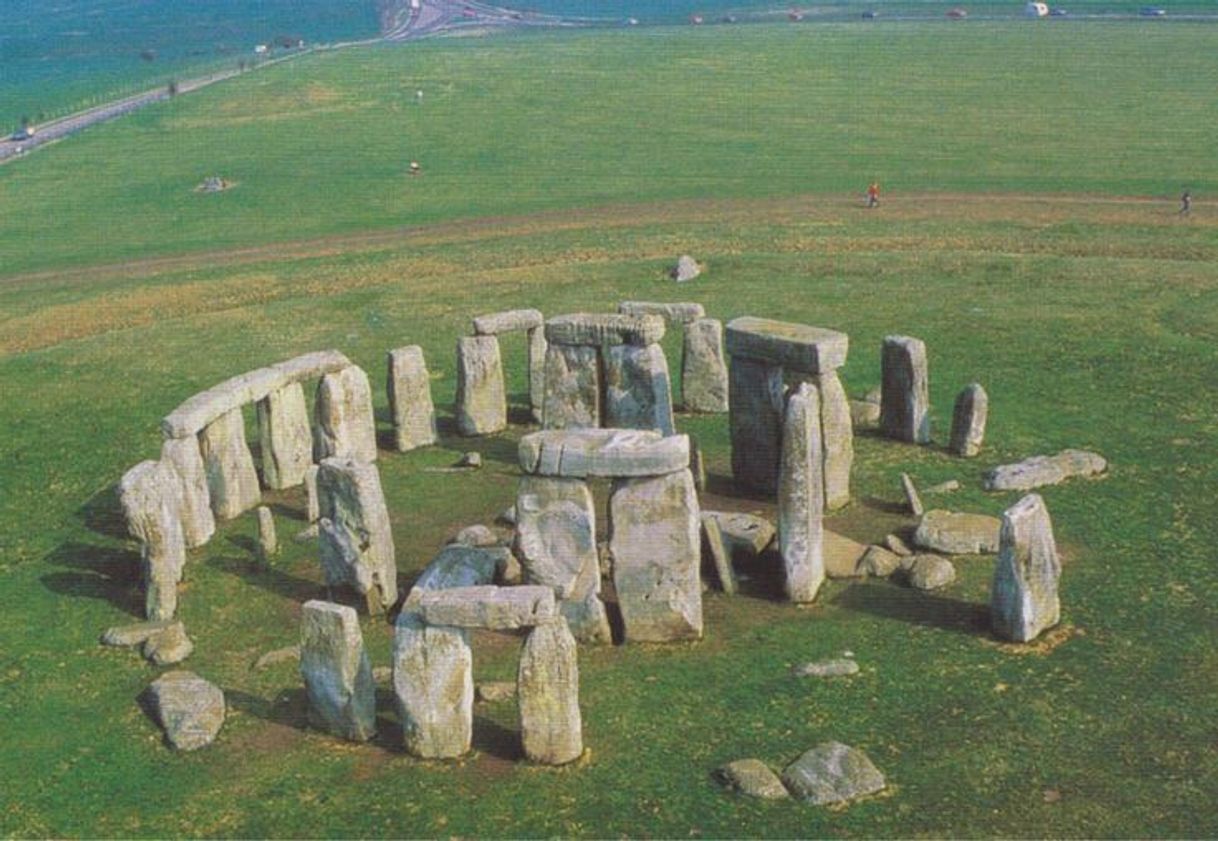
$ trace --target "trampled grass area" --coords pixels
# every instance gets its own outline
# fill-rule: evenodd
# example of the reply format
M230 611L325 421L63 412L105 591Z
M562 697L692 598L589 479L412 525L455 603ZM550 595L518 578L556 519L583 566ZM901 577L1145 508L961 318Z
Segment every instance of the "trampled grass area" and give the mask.
M18 836L828 836L1214 836L1218 733L1210 703L1217 674L1214 486L1218 393L1218 221L1204 202L1182 220L1171 203L1128 199L1146 175L1131 159L1111 157L1105 171L1073 140L1052 157L1022 158L995 139L994 160L1006 160L1004 189L1047 196L974 193L968 184L988 158L922 150L916 122L875 121L877 159L944 172L941 195L892 189L877 212L858 207L853 174L808 165L810 182L781 180L782 162L802 159L794 128L773 135L771 151L718 144L724 171L754 163L767 176L745 189L716 174L680 181L716 151L624 138L658 181L629 189L598 164L558 196L481 192L423 176L442 224L398 233L356 231L404 221L336 200L330 219L285 186L277 217L245 192L247 229L162 241L152 253L327 234L314 242L108 268L65 270L0 282L0 698L1 832ZM345 745L307 729L296 666L250 669L259 654L295 642L299 602L321 594L314 546L290 541L303 522L300 491L271 497L284 550L269 570L255 564L250 516L230 524L190 561L179 611L198 647L186 665L224 688L231 712L216 744L193 755L173 755L134 700L158 672L133 653L98 647L99 632L139 613L137 554L123 536L112 485L128 466L159 451L158 419L185 397L230 375L304 351L336 346L371 373L382 416L385 350L422 344L445 423L443 446L379 459L405 585L460 526L492 519L515 495L517 434L461 441L450 430L454 340L479 312L533 305L548 313L613 309L621 299L700 300L712 316L763 315L844 329L852 338L844 379L852 394L876 385L881 336L908 332L928 342L936 436L941 443L957 389L980 380L992 399L986 450L971 462L862 435L856 439L855 502L828 525L865 542L909 521L892 511L902 470L926 485L956 477L965 487L935 504L996 515L1019 495L982 493L978 479L987 466L1076 445L1108 456L1112 475L1043 491L1065 556L1063 618L1074 633L1049 653L1017 654L989 638L985 612L992 558L962 559L957 584L928 596L885 582L830 582L810 609L771 598L772 567L758 567L741 597L706 596L707 639L697 644L580 650L587 762L557 771L518 763L511 703L476 708L475 754L460 763L419 763L395 747L400 731L384 690L380 737L368 746ZM722 762L753 755L779 767L826 738L864 747L890 780L888 795L838 811L749 801L722 793L708 775ZM150 132L168 145L203 149L223 124L236 134L254 102L204 95L144 123L118 124L4 170L2 183L51 197L53 180L73 177L99 207L126 200L109 171L79 169L79 150ZM614 35L427 46L417 56L453 79L475 78L469 66L532 52L540 62L626 47ZM597 87L573 57L532 116L568 129L559 150L606 143L593 114L544 110ZM735 496L729 482L726 417L679 418L707 449L712 479L704 504L768 511L771 503ZM1149 98L1138 111L1098 103L1077 122L1108 120L1128 143L1175 146ZM46 242L48 260L85 261L74 232L89 231L106 259L135 256L120 224L109 234L80 214L63 219L65 243ZM940 124L965 127L978 115L996 139L1037 108L943 99ZM247 92L290 112L307 104L310 84L353 90L329 61L315 62L316 78ZM283 167L300 122L267 122L265 162L251 145L246 180ZM852 650L862 673L830 683L792 677L791 665ZM475 647L475 679L511 677L516 641L484 638ZM395 116L372 93L350 119L395 139ZM682 251L706 262L705 276L678 288L662 272ZM517 404L525 390L522 342L503 342ZM390 628L363 621L375 665L388 665ZM1194 125L1176 125L1180 153L1150 163L1167 170L1191 159ZM488 461L480 473L432 473L472 448ZM1113 56L1145 47L1099 26ZM408 52L334 58L369 69ZM510 119L491 96L483 140ZM931 36L913 29L927 57L916 73L932 72ZM511 215L493 222L464 220L485 208ZM787 88L789 112L806 109L798 88ZM687 64L654 82L700 76ZM145 157L148 185L167 163ZM817 70L835 79L850 62ZM904 109L898 88L885 111ZM243 201L241 189L209 198Z

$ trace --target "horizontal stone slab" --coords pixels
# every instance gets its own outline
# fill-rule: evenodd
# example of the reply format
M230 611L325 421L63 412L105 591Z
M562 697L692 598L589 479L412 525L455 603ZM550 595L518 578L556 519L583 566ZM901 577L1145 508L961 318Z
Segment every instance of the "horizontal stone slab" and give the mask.
M665 319L669 323L687 324L705 317L705 311L702 304L694 302L684 302L668 303L637 301L627 301L619 304L618 310L620 314L635 316L650 315L657 315Z
M1069 449L1052 456L1034 456L1017 463L998 466L987 472L983 478L983 487L988 491L1007 490L1030 490L1041 486L1054 485L1073 477L1082 477L1102 474L1107 468L1107 461L1100 454L1088 451Z
M597 313L575 313L550 318L545 324L545 337L548 342L559 345L578 346L631 345L644 346L659 342L665 333L665 323L662 317L654 315L632 315Z
M725 345L728 354L772 363L792 370L814 374L826 373L838 369L845 363L848 350L848 336L844 333L824 328L749 316L734 319L727 324Z
M527 330L542 327L544 323L544 315L537 309L519 309L478 316L473 319L473 330L476 335L496 335L502 333Z
M216 419L248 403L253 403L263 399L271 393L292 383L325 375L350 366L352 362L339 351L330 350L309 353L280 363L244 373L224 381L187 399L161 421L163 433L167 438L182 438L196 434Z
M473 586L438 590L415 590L407 602L404 608L417 614L425 624L435 626L505 630L532 627L555 620L558 615L553 587L544 586Z
M666 475L689 467L689 437L685 435L663 437L654 431L610 429L576 429L572 430L545 430L524 436L520 442L518 452L521 468L529 474L578 478L589 477L636 477Z

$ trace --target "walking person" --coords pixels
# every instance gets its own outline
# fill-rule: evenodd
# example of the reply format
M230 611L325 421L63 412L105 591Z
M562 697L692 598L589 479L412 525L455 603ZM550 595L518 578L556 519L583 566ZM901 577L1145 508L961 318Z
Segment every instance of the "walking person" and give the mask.
M1179 215L1189 215L1191 208L1191 193L1189 190L1185 190L1181 197L1181 206L1179 211Z
M879 206L879 194L880 190L878 182L872 182L867 189L866 194L866 206L869 208L873 208Z

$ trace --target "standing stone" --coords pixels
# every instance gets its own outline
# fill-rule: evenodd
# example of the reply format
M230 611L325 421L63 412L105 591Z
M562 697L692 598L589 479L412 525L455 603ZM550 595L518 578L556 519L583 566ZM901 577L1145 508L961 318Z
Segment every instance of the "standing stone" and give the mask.
M337 736L353 741L366 741L375 735L375 688L370 661L365 649L356 611L351 607L312 599L303 605L301 623L300 668L309 701L309 716L312 724Z
M627 641L656 642L701 638L703 626L700 573L699 507L692 475L685 469L664 476L615 481L610 499L610 551L614 560L613 575Z
M720 589L727 595L734 595L737 591L737 584L732 563L731 553L719 527L718 520L713 517L700 516L704 554L709 557Z
M882 380L880 430L885 436L910 443L927 444L931 441L928 371L925 345L920 339L904 336L888 336L883 339L881 366Z
M271 510L266 506L259 506L256 510L258 526L258 548L260 559L265 563L278 553L278 544L274 520Z
M559 345L552 343L547 348L545 362L545 389L542 426L546 429L562 429L595 428L600 426L600 380L598 354L596 347Z
M675 434L669 375L666 359L659 344L643 346L620 345L609 347L605 354L605 388L604 427L609 428L640 429L654 430L665 436Z
M825 508L832 511L849 503L851 473L854 454L852 421L848 398L835 370L817 375L814 380L818 388L820 401L821 442L823 453L823 472Z
M526 476L521 478L517 499L516 549L523 568L525 584L551 586L560 602L559 607L576 639L586 643L608 643L612 639L606 612L600 597L599 563L596 542L595 505L587 484L579 479Z
M494 335L484 336L460 337L457 342L457 387L455 411L459 433L465 436L485 435L504 430L507 425L507 403L498 338Z
M162 446L161 460L171 465L179 479L182 496L182 505L180 509L181 524L186 548L196 548L206 544L215 532L215 519L211 507L206 472L197 436L189 435L182 438L165 439Z
M1003 513L999 551L991 593L991 619L995 634L1018 643L1031 641L1060 621L1060 605L1058 587L1061 570L1050 517L1042 498L1036 494L1029 494Z
M546 359L548 346L543 327L535 327L527 331L528 347L527 353L529 380L529 391L531 414L536 423L542 423L545 399Z
M953 454L965 457L973 457L979 453L983 443L988 413L988 396L981 384L973 383L964 388L959 394L954 406L949 449Z
M140 542L142 575L145 589L145 616L152 620L167 620L173 618L177 603L177 583L181 580L185 559L185 545L179 512L182 506L179 478L168 462L147 460L136 465L123 476L119 486L119 497L126 516L129 533Z
M376 430L370 384L366 373L357 366L352 365L337 372L324 375L319 384L315 403L314 456L318 463L327 458L351 458L370 463L377 458Z
M795 602L811 602L825 579L823 519L824 506L820 432L820 408L817 390L810 383L802 383L792 394L787 403L782 440L782 459L778 490L778 536L785 574L785 588L788 598Z
M404 744L407 751L420 758L455 758L467 753L471 746L473 694L472 657L467 631L459 628L426 626L417 615L405 609L400 615L395 626L393 661L393 685L403 729Z
M304 482L306 490L307 504L307 519L309 523L316 523L320 518L320 508L317 487L317 479L319 468L317 465L312 465L305 473L304 478Z
M213 742L225 720L225 699L220 689L191 671L172 671L164 674L149 686L145 695L147 706L165 733L167 741L176 750L189 751L201 748Z
M260 500L260 489L254 461L246 443L243 412L238 408L228 412L203 428L198 437L201 455L204 463L210 499L214 514L221 519L231 519L256 506Z
M525 640L518 669L518 699L524 755L533 762L555 765L565 764L579 758L583 754L582 723L579 705L579 674L575 640L562 618L533 628Z
M729 379L724 350L722 322L716 319L701 318L687 325L684 336L682 360L682 393L684 409L692 412L721 413L729 410Z
M414 345L393 350L388 353L388 368L387 389L394 430L395 447L400 453L435 443L438 439L435 413L430 388L430 379L421 347Z
M271 392L256 404L264 483L267 488L284 489L300 485L304 480L304 473L312 464L312 435L307 407L302 386L297 382Z
M326 459L320 466L318 481L320 516L320 555L328 586L348 584L367 597L370 611L378 607L387 609L397 601L395 552L389 517L376 466L370 463L347 459Z
M772 494L776 488L781 452L781 434L784 406L783 370L779 366L742 357L733 357L730 372L730 421L733 477L745 488Z

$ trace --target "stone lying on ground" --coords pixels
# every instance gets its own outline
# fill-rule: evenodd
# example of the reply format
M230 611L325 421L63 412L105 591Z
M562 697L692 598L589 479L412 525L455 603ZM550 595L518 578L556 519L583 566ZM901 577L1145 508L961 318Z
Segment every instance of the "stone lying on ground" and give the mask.
M170 745L177 750L189 751L204 747L213 741L221 728L225 717L225 700L221 690L192 672L186 671L172 671L162 675L149 686L144 696L148 708L163 730Z
M471 451L463 454L461 458L456 462L455 466L460 467L477 469L482 467L483 461L481 454L475 451Z
M837 658L820 661L804 663L794 668L794 674L799 677L831 677L848 676L858 673L859 669L858 665L853 659L845 658Z
M266 652L254 662L254 668L260 670L282 662L299 661L301 657L301 648L298 644Z
M260 499L260 488L256 468L246 441L243 414L239 408L218 418L206 426L198 436L201 457L204 464L210 501L214 514L221 519L231 519L256 506Z
M572 429L595 428L600 425L601 395L599 350L595 347L548 344L544 360L544 389L542 397L542 423L544 429Z
M499 587L490 585L434 590L414 590L407 602L406 608L416 613L426 624L439 626L498 630L512 630L552 622L558 615L553 588L542 586Z
M456 758L467 752L471 745L473 692L472 673L472 654L468 640L468 631L458 628L428 626L413 611L403 610L396 621L393 648L393 686L407 751L421 758Z
M565 764L579 758L583 754L582 721L579 705L579 673L575 640L563 619L534 627L526 637L518 667L518 705L524 754L530 761L553 765Z
M304 472L313 464L313 443L309 413L301 383L291 383L271 392L256 404L263 484L270 489L284 489L297 486L304 481Z
M903 566L907 567L908 581L913 588L921 590L933 590L949 585L955 580L956 573L955 568L950 561L937 555L921 554L913 556Z
M147 460L133 467L123 476L119 484L119 496L130 534L140 541L142 578L145 590L145 616L156 621L171 619L177 609L177 583L181 580L185 559L185 546L180 517L182 491L177 474L167 462Z
M772 363L794 371L810 374L827 373L841 367L846 361L849 343L847 334L823 328L744 315L727 323L726 348L729 355Z
M924 509L916 487L911 477L905 473L900 473L900 480L908 509L914 516L920 516L924 513Z
M669 276L678 283L687 282L697 278L701 273L701 267L690 255L681 255L676 264L669 272Z
M500 545L501 541L498 535L485 525L475 524L463 528L451 539L450 543L473 547L484 547Z
M690 461L688 435L663 437L656 432L640 430L586 429L536 431L521 438L518 449L519 463L526 474L579 478L588 477L628 477L661 475L687 469Z
M667 362L662 349L657 343L642 347L622 345L610 347L603 352L604 372L604 416L603 425L607 428L652 430L669 437L675 433L670 380Z
M880 416L880 405L874 402L859 400L850 400L849 405L852 424L857 429L878 429Z
M301 620L300 669L309 703L309 719L314 725L335 735L353 741L366 741L375 735L375 687L370 661L364 646L357 613L352 607L312 599L302 606Z
M349 584L369 599L370 610L377 604L386 609L397 601L396 559L389 517L377 469L374 463L333 458L322 462L318 477L318 488L321 519L319 537L320 557L328 585Z
M891 534L886 535L883 541L884 546L896 555L902 557L907 557L913 554L913 552L902 538L895 534Z
M700 520L704 561L709 559L716 583L721 591L728 595L734 595L737 591L737 581L731 564L732 554L715 518L702 516Z
M539 310L533 309L519 309L515 310L505 311L475 317L472 322L473 332L477 335L495 335L503 333L529 330L543 326L544 322L543 314Z
M845 802L883 790L886 785L885 778L862 751L837 742L826 742L807 751L783 771L782 781L793 796L816 805L824 805Z
M493 703L508 700L515 697L517 693L517 683L510 681L489 681L476 684L475 689L475 700L480 703Z
M1101 455L1088 451L1069 449L1052 456L1034 456L1018 463L999 466L988 471L983 478L983 487L990 491L1013 490L1028 490L1047 485L1055 485L1071 477L1096 475L1105 472L1108 463Z
M748 796L764 799L783 799L790 796L781 780L766 764L759 760L750 758L733 761L715 770L713 776L720 784L729 789Z
M860 562L867 550L867 546L843 535L825 529L824 534L824 561L826 574L829 578L838 579L859 577Z
M776 529L770 521L758 515L741 512L728 512L704 510L700 513L703 519L712 518L717 524L728 549L729 557L733 557L739 554L744 557L756 557L768 548L776 536Z
M296 533L293 538L294 541L300 543L309 543L318 539L320 532L320 527L318 523L312 523Z
M663 337L665 330L664 318L656 315L631 315L596 313L574 313L551 318L545 322L545 338L552 345L602 347L624 344L642 346L658 343Z
M157 666L173 665L184 661L194 650L193 642L186 633L184 626L179 621L148 637L141 648L143 656Z
M633 316L658 315L670 323L688 324L705 317L705 311L702 304L694 302L665 303L640 301L626 301L619 304L618 313Z
M377 458L376 432L371 390L367 374L359 367L351 365L322 377L317 389L314 407L314 459L319 463L328 458L347 458L370 463Z
M438 438L434 406L430 388L430 378L421 346L413 345L389 351L387 357L387 391L394 432L395 447L400 453L436 443Z
M885 436L910 443L927 444L931 439L931 425L926 345L919 339L906 336L886 336L883 341L881 358L882 376L880 429Z
M414 584L412 591L435 590L485 585L491 584L495 577L496 570L507 563L510 553L506 547L473 547L457 544L450 544L442 549L424 570Z
M818 391L812 384L805 382L792 391L787 402L782 439L782 456L778 487L778 538L784 576L784 590L788 599L799 604L813 601L825 577L823 513L824 505L823 455Z
M729 376L723 340L723 326L720 320L701 318L688 325L685 332L682 355L682 398L685 411L711 413L720 413L729 411Z
M215 518L211 506L206 470L202 457L197 436L167 439L162 443L161 461L170 464L179 478L181 493L181 506L179 511L183 536L186 548L197 548L207 543L215 532Z
M1001 541L991 592L990 606L992 626L998 636L1018 642L1029 642L1060 621L1060 606L1058 587L1061 569L1050 517L1042 498L1035 494L1029 494L1003 513Z
M951 512L943 510L930 510L923 515L914 534L913 541L917 547L947 554L972 554L993 553L998 551L1001 522L998 518L978 514Z
M455 411L458 432L464 436L474 436L490 434L505 429L507 425L507 400L498 339L494 336L458 337L456 350L457 364L457 381Z
M901 557L881 546L875 545L869 545L858 563L857 571L859 575L878 577L887 577L893 574L900 566Z
M988 414L988 396L981 384L973 383L961 391L954 405L952 422L948 450L958 456L971 457L979 453L983 443Z
M951 479L926 488L925 492L931 494L937 494L950 492L958 490L960 486L959 480Z
M182 624L180 620L168 619L169 620L149 621L111 627L105 631L100 639L101 645L117 647L130 647L143 644L149 638L173 626Z

